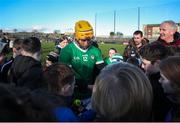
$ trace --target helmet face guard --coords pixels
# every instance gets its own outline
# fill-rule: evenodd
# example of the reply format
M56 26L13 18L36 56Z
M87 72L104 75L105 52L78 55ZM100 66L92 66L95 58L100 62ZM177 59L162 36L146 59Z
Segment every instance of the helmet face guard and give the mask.
M85 50L89 48L89 46L91 46L93 42L91 39L79 39L81 40L76 40L76 41L81 49ZM85 46L85 44L86 44L86 45Z

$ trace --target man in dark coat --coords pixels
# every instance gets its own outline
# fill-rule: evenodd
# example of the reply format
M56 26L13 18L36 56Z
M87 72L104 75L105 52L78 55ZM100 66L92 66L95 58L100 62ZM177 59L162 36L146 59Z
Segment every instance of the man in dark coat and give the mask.
M170 50L174 52L175 54L180 55L180 33L178 32L177 31L177 26L175 22L170 20L166 21L165 21L161 23L160 28L160 35L158 39L156 40L159 42L170 49Z
M44 84L41 79L42 77L42 66L40 60L40 58L41 44L39 39L35 37L31 37L23 40L22 45L22 49L21 54L23 55L20 55L15 58L10 71L10 78L12 83L15 83L16 86L21 86L26 87L32 90L37 89L43 87Z

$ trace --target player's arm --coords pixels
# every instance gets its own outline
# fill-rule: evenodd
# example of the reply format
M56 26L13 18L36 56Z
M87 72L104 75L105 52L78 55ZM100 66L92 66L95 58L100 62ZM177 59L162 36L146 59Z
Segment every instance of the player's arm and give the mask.
M102 57L102 54L100 50L98 49L96 53L97 53L96 56L96 68L99 70L103 69L106 65Z
M102 63L96 64L96 66L99 70L103 69L106 65L103 61Z

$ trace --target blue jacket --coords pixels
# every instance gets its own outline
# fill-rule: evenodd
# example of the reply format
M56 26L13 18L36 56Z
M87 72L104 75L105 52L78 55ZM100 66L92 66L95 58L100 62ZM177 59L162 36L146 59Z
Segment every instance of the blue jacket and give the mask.
M96 115L95 111L91 110L87 110L81 113L77 116L70 108L66 107L57 107L59 108L55 108L54 111L56 117L58 121L63 122L84 122L93 121L93 119L94 119Z

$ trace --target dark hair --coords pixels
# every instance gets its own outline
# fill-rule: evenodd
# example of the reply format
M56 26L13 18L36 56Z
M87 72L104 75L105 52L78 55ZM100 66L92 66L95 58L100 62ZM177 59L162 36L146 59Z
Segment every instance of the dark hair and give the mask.
M62 36L59 40L59 42L61 42L65 40L69 41L67 40L69 39L65 36Z
M164 77L169 81L168 84L169 82L168 86L167 83L166 84L167 87L165 87L164 90L167 93L168 97L173 103L178 105L179 104L180 94L180 56L171 56L161 61L159 66L161 74L162 74L165 76L160 78L160 80L159 80L161 84L164 83L163 85L165 85L165 82L162 82L164 78ZM177 107L175 107L172 114L171 122L178 121L179 121L179 112L180 114L179 106ZM171 88L171 92L166 88L168 87ZM173 93L172 91L173 89Z
M117 53L117 50L114 48L110 48L109 51L112 50L116 51L114 52Z
M92 46L96 46L94 47L99 48L99 46L96 40L93 40L92 42L91 40Z
M51 63L55 63L59 61L58 60L59 55L55 52L50 52L47 56L47 60L53 62Z
M13 122L31 121L56 121L56 119L52 111L51 110L50 104L47 104L47 102L46 98L42 97L37 99L37 97L32 95L30 91L26 88L18 88L14 86L2 84L0 84L0 110L0 121L9 121Z
M25 39L24 39L22 43L22 46L23 50L24 50L31 53L35 53L40 51L41 49L41 43L39 39L35 37L30 37Z
M13 46L16 50L20 50L22 47L22 45L23 39L19 38L16 38L13 42Z
M169 56L169 55L173 55L165 46L157 42L153 42L144 46L140 49L139 53L142 58L152 62L153 63L157 60L161 60Z
M140 64L138 58L134 57L129 57L126 62L134 65L138 67L140 66Z
M143 36L143 32L139 30L138 30L134 32L133 35L137 35L140 34L142 38Z
M176 85L178 85L178 88L180 88L180 74L179 76L180 70L180 56L171 56L161 61L159 66L161 71L166 78L173 84ZM173 73L172 71L173 69Z
M48 83L49 86L48 87L51 92L58 93L65 84L72 84L70 83L74 82L74 73L72 69L72 68L65 64L61 63L54 63L45 70L43 76L44 76L44 80L47 84Z

